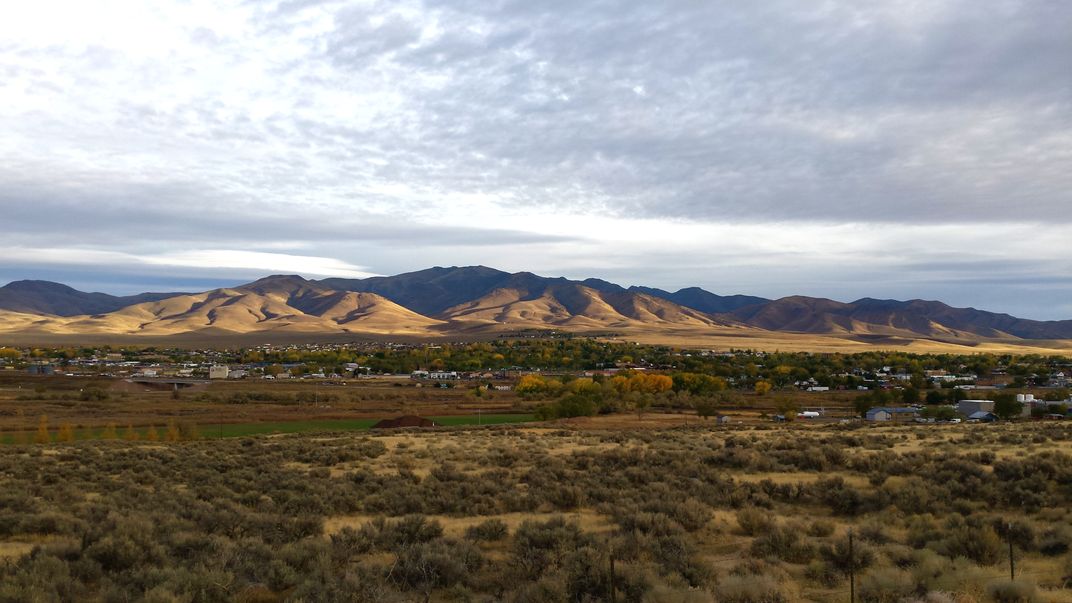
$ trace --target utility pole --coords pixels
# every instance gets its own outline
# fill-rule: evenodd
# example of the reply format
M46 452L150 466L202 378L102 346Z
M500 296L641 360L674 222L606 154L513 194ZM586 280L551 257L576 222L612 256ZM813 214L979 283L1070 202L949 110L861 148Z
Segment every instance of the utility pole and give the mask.
M1014 553L1012 537L1012 524L1010 521L1007 525L1007 537L1009 552L1010 580L1015 580L1015 574Z
M848 532L848 540L850 569L850 603L855 603L855 566L856 562L854 552L853 531L851 527Z
M616 582L615 571L614 556L613 549L609 557L610 569L610 576L609 587L610 595L609 599L611 603L616 603Z

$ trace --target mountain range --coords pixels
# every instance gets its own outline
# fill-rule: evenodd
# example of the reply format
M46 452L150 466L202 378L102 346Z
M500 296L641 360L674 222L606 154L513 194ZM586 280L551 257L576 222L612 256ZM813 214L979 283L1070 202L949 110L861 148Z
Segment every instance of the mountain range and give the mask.
M649 287L624 287L598 279L575 280L543 277L527 272L511 273L481 266L469 267L438 267L399 275L361 279L331 278L313 281L296 275L273 275L247 284L197 293L144 293L127 297L81 292L65 285L44 281L17 281L0 288L0 335L133 336L288 334L303 335L349 334L373 336L482 336L533 329L551 329L583 333L702 333L745 337L773 333L793 333L855 338L864 341L886 338L971 343L988 341L1072 339L1072 321L1037 321L923 300L900 301L865 298L849 303L797 295L775 300L743 295L722 296L694 287L671 292Z

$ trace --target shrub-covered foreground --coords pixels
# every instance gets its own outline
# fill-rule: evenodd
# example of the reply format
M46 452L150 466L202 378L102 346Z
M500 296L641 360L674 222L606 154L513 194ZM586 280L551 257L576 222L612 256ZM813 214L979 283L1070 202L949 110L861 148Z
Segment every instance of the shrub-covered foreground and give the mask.
M1070 600L1072 593L1072 430L1055 425L978 426L950 428L822 429L732 429L699 427L660 431L586 432L492 428L389 435L323 435L164 443L110 441L0 448L0 547L0 601L603 601L750 601L847 600L849 574L855 572L858 596L862 601ZM1013 543L1018 577L1008 577L1008 543Z

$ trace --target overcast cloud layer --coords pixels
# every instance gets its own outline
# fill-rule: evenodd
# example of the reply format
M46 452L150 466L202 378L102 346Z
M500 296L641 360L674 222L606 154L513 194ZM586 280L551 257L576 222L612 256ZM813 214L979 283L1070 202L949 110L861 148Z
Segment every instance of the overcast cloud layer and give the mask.
M6 5L0 29L0 279L43 278L110 292L211 287L279 271L326 277L389 274L436 265L474 264L669 288L696 285L728 295L932 298L1035 318L1072 318L1072 4L1062 0L970 1L564 2L557 1L241 2L38 2Z

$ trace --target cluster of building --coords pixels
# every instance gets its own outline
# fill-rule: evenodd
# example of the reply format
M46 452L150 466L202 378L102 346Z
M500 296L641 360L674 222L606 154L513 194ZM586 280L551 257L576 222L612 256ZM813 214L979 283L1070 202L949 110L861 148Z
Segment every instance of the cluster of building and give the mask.
M1052 419L1062 419L1067 417L1072 405L1072 398L1063 402L1055 402L1038 399L1032 394L1016 394L1016 401L1021 405L1020 418L1042 417ZM995 401L983 399L968 399L960 401L953 407L958 417L945 421L958 423L964 420L970 422L993 422L999 418L995 411ZM865 414L865 420L876 422L887 422L891 421L908 422L912 421L923 422L931 422L930 420L921 418L923 407L912 406L910 407L877 407L869 409ZM1066 414L1046 412L1054 405L1059 407L1064 406Z

